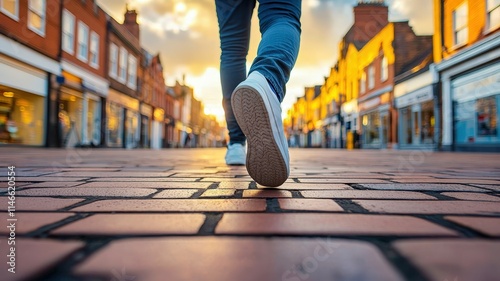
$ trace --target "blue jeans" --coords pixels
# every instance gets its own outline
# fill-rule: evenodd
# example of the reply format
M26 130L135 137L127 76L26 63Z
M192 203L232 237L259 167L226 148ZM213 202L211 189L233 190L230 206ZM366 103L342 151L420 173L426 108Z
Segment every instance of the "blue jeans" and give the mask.
M298 55L301 29L300 19L301 13L301 0L259 0L259 6L258 13L260 29L262 36L258 49L257 56L251 66L250 72L257 71L265 77L281 103L285 95L287 82ZM245 144L246 139L235 118L231 105L231 96L235 88L247 78L246 67L246 59L249 47L250 37L251 18L256 4L256 0L215 0L219 27L221 54L220 72L223 96L223 105L230 138L230 144L239 143Z

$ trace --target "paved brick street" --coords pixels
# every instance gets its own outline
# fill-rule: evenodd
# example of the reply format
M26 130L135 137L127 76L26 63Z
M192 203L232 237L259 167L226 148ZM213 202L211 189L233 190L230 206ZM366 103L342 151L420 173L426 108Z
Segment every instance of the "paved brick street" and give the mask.
M255 184L242 167L227 167L223 161L225 149L160 150L108 150L102 149L66 150L0 147L1 164L0 197L2 223L8 226L7 167L14 164L16 173L15 216L15 274L8 272L10 248L7 238L13 235L8 227L0 227L1 280L183 281L187 280L222 281L299 281L303 280L368 281L491 281L500 280L500 154L439 153L416 151L383 151L291 150L291 177L282 187L267 190Z

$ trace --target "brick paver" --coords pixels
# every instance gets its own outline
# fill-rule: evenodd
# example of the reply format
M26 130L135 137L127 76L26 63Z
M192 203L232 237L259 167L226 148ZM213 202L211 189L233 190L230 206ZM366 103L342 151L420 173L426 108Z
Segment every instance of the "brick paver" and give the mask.
M362 150L346 151L319 149L291 150L290 178L282 186L271 189L258 185L248 176L245 167L227 167L224 162L225 149L120 150L110 149L61 150L12 147L0 147L1 163L17 166L15 212L11 217L8 212L7 176L0 176L0 217L5 225L0 231L0 254L4 261L0 267L0 280L153 280L196 280L367 281L492 281L499 276L500 210L500 157L494 154L454 153L428 153L417 163L410 162L413 152ZM15 276L7 272L7 238L13 235L7 226L7 218L16 218L17 272Z
M489 236L500 237L500 217L464 217L452 216L448 216L444 218L451 221L456 223L475 230Z
M264 211L266 208L266 201L262 199L203 199L196 200L182 199L161 199L139 200L133 200L104 200L92 203L72 209L72 211L83 212L148 212L152 211L154 212L169 211L174 212L178 211L201 212L213 212L236 211Z
M500 214L500 203L496 202L461 201L419 201L373 200L369 201L361 200L355 200L353 201L371 212L410 214L489 214L491 215Z
M336 212L340 212L344 211L342 207L332 200L324 199L304 199L294 198L296 199L288 198L285 199L283 198L278 199L280 208L284 210L290 210L313 211L323 211Z
M31 196L57 196L80 197L144 197L156 192L156 189L142 188L92 188L74 187L69 188L31 188L27 189L17 192L18 195Z
M224 214L216 230L216 233L223 234L284 234L307 235L365 235L369 236L388 235L404 236L409 235L420 236L418 235L456 236L454 232L418 218L402 216L380 216L356 214L312 214L296 213L294 214Z
M65 219L74 215L73 213L56 213L52 212L42 213L21 212L16 214L17 221L15 227L16 234L25 234L38 229L44 226L52 224ZM9 235L10 231L7 227L2 227L0 230L0 234L5 235ZM4 214L2 214L1 218L4 218Z
M51 232L52 234L65 235L149 235L172 234L196 234L204 221L205 216L201 214L98 214L62 227Z
M397 250L398 250L421 270L431 280L439 281L440 280L497 280L500 275L499 259L500 247L500 242L481 240L457 240L441 240L437 241L429 240L403 241L394 243Z
M404 280L398 272L384 258L376 247L368 243L342 240L312 239L295 239L285 238L281 239L243 238L220 238L206 237L202 238L172 238L130 239L114 242L74 269L77 276L104 276L104 280L112 280L114 269L122 274L122 280L139 280L143 281L166 280L186 281L193 280L216 281L297 280L331 280L331 276L335 276L336 281L364 280L377 281L400 281Z
M305 191L300 191L302 195L307 198L329 198L336 199L334 198L351 199L398 199L413 200L417 199L422 200L429 200L436 199L435 197L425 194L417 192L407 191L384 191L362 190L316 190L312 191L309 190Z
M58 241L46 239L42 240L26 239L19 238L16 240L15 265L15 274L6 271L10 267L7 263L11 259L6 255L10 255L10 249L5 238L0 238L0 250L2 254L0 260L2 267L2 271L0 274L0 280L19 281L28 279L37 280L37 276L42 276L56 266L60 262L64 261L67 256L84 246L83 242L71 241Z
M440 193L443 195L463 200L480 201L487 201L500 202L500 197L486 194L479 193L461 192L443 192L445 193Z

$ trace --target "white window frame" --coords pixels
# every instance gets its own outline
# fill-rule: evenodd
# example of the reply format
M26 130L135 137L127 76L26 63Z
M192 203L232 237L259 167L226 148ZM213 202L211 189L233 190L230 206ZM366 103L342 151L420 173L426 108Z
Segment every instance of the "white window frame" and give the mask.
M119 70L118 61L118 50L119 50L117 45L113 43L111 43L109 53L110 51L109 58L109 73L110 77L117 79L118 75L118 68Z
M134 90L136 90L137 86L137 58L135 57L131 54L130 53L128 58L128 62L127 81L128 79L127 86L130 88Z
M469 39L468 14L469 16L468 5L468 1L464 1L461 5L457 6L457 8L452 12L452 16L453 38L453 47L456 48L466 45ZM465 21L461 24L457 23L458 20L457 15L462 12L464 13ZM465 38L463 42L458 42L458 35L460 32L464 32L466 34Z
M380 77L382 82L384 82L388 80L389 72L388 65L388 61L386 56L383 56L383 57L381 61L381 75Z
M92 31L90 35L89 54L89 62L90 66L96 69L100 68L99 67L99 60L100 38L98 34L96 32ZM92 60L95 59L95 62Z
M0 11L4 14L11 18L12 19L16 21L19 21L19 0L14 0L15 4L15 14L13 14L9 11L3 8L3 2L6 0L0 0Z
M370 90L374 89L375 85L375 68L373 64L368 67L368 90Z
M366 80L367 76L365 71L363 71L361 76L360 83L360 93L362 94L366 92Z
M78 41L77 39L78 44L77 53L77 58L82 61L84 62L88 62L89 56L89 40L90 32L89 28L86 24L79 20L78 25ZM83 56L81 53L83 44L85 44L86 50L85 54ZM84 34L85 34L86 34L86 38L82 38ZM86 31L86 33L83 33L83 31Z
M489 32L495 30L500 27L500 21L492 25L491 20L491 14L495 11L498 13L500 13L500 1L497 3L493 3L497 1L493 0L486 0L486 18L487 24L486 22L487 28L487 32Z
M72 55L74 54L75 32L75 17L72 13L65 9L63 12L62 35L62 49L66 52ZM71 23L71 33L68 33L68 36L71 36L70 46L67 46L65 42L66 33L65 29L66 25L66 23Z
M43 4L41 14L38 14L38 11L33 10L32 5L33 0L29 0L28 11L28 28L32 31L43 37L45 37L46 23L46 0L39 0L43 2ZM41 30L32 25L30 19L30 13L35 13L41 17L41 21L42 27L41 25Z
M127 74L128 52L122 45L120 48L120 49L118 61L118 80L123 83L125 83L127 78Z

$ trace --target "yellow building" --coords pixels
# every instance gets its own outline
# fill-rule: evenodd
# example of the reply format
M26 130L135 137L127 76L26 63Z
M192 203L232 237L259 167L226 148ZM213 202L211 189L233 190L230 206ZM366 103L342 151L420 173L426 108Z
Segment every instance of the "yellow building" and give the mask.
M500 151L500 127L498 121L500 117L499 111L500 95L500 2L492 0L450 0L446 1L434 0L434 6L435 10L434 57L437 73L441 83L440 89L442 98L442 121L439 125L442 131L441 148L445 150L491 151Z

